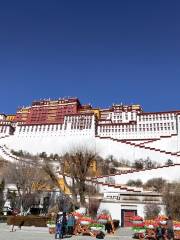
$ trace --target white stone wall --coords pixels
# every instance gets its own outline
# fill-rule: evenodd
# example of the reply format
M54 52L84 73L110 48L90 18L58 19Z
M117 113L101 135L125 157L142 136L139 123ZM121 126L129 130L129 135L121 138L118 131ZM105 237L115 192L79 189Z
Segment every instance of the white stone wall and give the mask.
M83 114L66 116L63 124L39 125L33 125L29 126L17 125L13 136L5 139L0 139L0 144L6 144L10 149L27 151L34 154L39 153L44 151L48 153L56 153L60 154L81 145L95 149L100 156L105 157L112 155L118 160L125 160L134 161L141 158L144 159L149 158L154 161L158 161L163 164L165 162L170 159L175 163L179 163L180 156L175 155L171 155L171 153L176 153L180 152L180 130L179 126L180 122L180 116L172 114L165 114L161 117L160 115L156 117L150 114L148 116L132 115L131 117L137 117L137 130L140 123L142 128L143 124L151 124L152 120L156 124L162 122L162 124L170 122L170 128L169 132L161 132L154 134L150 131L147 133L139 131L123 132L114 131L119 128L111 125L107 128L115 130L107 133L106 132L100 133L100 126L98 126L98 134L104 137L110 136L112 138L103 139L96 135L96 123L94 115L85 115ZM121 142L115 140L117 139L130 139L128 138L141 139L148 138L152 139L156 137L160 138L158 140L148 143L145 141L135 141ZM130 143L142 144L147 147L156 148L154 149L145 149L145 147L140 148L139 146L130 145ZM0 130L0 137L9 134L8 126L6 126L6 132ZM164 134L169 137L164 138L160 137ZM177 136L170 136L176 132ZM167 151L165 153L159 151L161 150ZM172 121L173 123L174 129L172 129ZM132 125L134 130L136 128Z
M116 219L120 221L120 226L121 224L121 210L125 209L128 210L137 210L137 215L143 217L144 219L145 215L144 208L146 204L140 203L122 203L118 201L102 201L100 204L100 206L98 212L101 212L103 210L107 210L111 213L112 219ZM160 214L165 214L164 205L160 205L158 206L162 209L161 210Z
M148 143L144 144L146 146L153 147L157 149L160 149L173 152L178 152L179 150L179 145L178 143L179 139L179 135L177 136L173 136L165 138L160 138L160 139L153 142Z
M64 152L69 151L78 147L83 146L97 151L98 154L103 157L107 157L112 154L117 160L126 160L133 161L140 158L145 159L149 158L154 161L158 161L163 164L165 162L170 159L175 163L179 163L179 157L170 155L156 151L137 147L124 143L114 141L110 139L102 139L95 137L90 134L89 135L82 132L81 134L75 135L70 135L68 136L62 133L61 130L58 132L48 131L50 132L43 132L41 133L38 131L30 134L26 132L19 133L18 128L18 126L14 135L7 137L9 138L0 139L0 145L6 144L8 148L16 150L22 150L27 151L34 154L43 152L47 152L48 154L52 153L56 153L61 154Z
M123 112L118 114L113 112L109 114L109 118L107 119L111 119L113 124L114 123L119 123L119 125L112 125L114 124L106 125L102 123L102 124L98 125L98 135L102 137L110 137L118 139L136 139L155 138L159 138L162 136L170 136L173 134L177 134L177 126L180 122L180 120L178 123L178 117L173 113L155 114L139 115L138 116L136 112ZM133 123L129 122L132 121L137 121ZM121 124L123 123L129 123L127 124Z

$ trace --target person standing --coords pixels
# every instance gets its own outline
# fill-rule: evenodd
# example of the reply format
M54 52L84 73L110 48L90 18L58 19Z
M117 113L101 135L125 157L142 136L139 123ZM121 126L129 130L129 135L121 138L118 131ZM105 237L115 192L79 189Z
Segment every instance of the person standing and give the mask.
M62 229L63 215L62 211L61 213L60 211L57 215L56 220L56 226L55 235L55 239L59 239L63 238Z
M174 239L174 232L173 225L173 221L171 216L168 216L167 225L167 237L169 240Z
M69 234L73 235L75 223L75 216L74 218L73 214L70 213L68 216L67 223L68 230L68 234Z

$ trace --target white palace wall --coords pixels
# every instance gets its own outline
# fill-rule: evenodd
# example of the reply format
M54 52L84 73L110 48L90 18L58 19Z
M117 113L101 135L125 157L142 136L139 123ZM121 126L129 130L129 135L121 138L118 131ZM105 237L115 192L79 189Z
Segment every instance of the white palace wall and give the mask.
M179 156L174 156L163 153L153 150L136 147L125 143L114 141L110 139L103 139L93 136L90 134L86 134L81 132L81 134L73 135L66 136L65 134L52 133L48 134L16 134L16 131L15 134L5 138L0 139L0 145L6 145L9 149L26 151L35 154L45 152L48 154L53 153L63 154L63 153L74 149L78 147L82 147L83 146L95 150L100 156L104 157L108 157L109 155L113 155L116 159L121 160L126 160L133 161L140 158L145 159L149 158L154 161L164 164L169 158L175 163L180 163ZM164 148L165 144L160 147ZM165 141L165 139L162 140Z
M149 158L162 164L170 159L175 163L180 163L180 115L176 115L176 119L173 114L168 132L164 129L168 129L168 120L162 120L162 124L166 123L166 128L163 124L162 131L158 132L158 139L154 139L155 135L149 131L140 132L139 125L136 126L136 133L135 130L135 125L127 127L126 132L121 133L122 127L113 125L109 126L97 125L94 115L86 115L83 121L79 120L80 122L78 128L73 126L74 121L80 119L79 116L66 116L63 124L49 125L16 125L14 133L8 137L2 138L6 133L1 133L0 140L0 145L6 145L9 149L26 151L35 154L43 152L47 152L47 154L54 153L62 154L66 152L82 146L95 150L100 156L105 157L112 155L118 160L127 160L131 162L138 159L145 159ZM142 131L142 126L149 121L140 119L139 121ZM127 140L130 136L134 136L133 139ZM148 122L149 130L152 123ZM149 135L146 134L151 134L151 138L146 139ZM121 141L118 136L122 139ZM96 126L98 130L96 131ZM165 137L161 136L165 135Z

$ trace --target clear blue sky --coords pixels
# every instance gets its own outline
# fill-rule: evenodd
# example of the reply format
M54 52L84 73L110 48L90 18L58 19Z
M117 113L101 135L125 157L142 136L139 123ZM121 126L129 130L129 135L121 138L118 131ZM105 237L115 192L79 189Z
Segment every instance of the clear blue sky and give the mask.
M78 96L83 103L90 103L96 106L109 106L113 103L141 103L145 111L180 109L180 0L174 0L88 0L6 0L0 2L0 112L14 113L17 107L30 104L32 100L44 98L57 98L67 96Z

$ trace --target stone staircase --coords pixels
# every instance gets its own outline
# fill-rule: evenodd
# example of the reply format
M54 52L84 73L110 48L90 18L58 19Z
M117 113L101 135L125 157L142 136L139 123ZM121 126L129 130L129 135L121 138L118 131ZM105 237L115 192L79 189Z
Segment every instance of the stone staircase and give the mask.
M158 153L167 155L167 158L171 156L179 157L180 155L180 153L178 152L174 152L162 150L163 149L147 146L146 145L147 143L151 143L159 140L162 138L165 138L166 136L162 136L161 138L154 139L152 140L150 139L140 143L135 143L131 141L133 140L125 140L117 139L110 137L106 137L96 136L97 138L102 139L107 139L127 145L135 147L135 148L149 150L154 152L158 152ZM167 136L168 137L173 137L171 136Z

